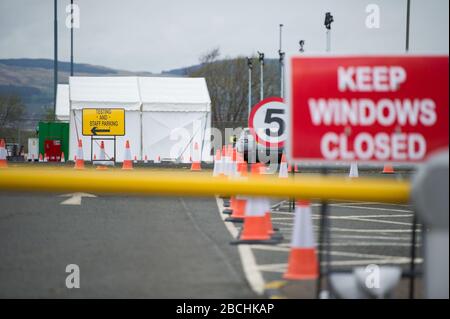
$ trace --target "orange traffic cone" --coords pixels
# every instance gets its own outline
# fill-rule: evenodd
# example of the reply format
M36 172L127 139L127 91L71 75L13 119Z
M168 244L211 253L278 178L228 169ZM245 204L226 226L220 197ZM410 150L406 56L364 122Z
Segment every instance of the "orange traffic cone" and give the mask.
M297 164L294 164L294 172L297 173L299 172L299 168Z
M199 147L197 141L194 145L194 159L191 165L191 171L200 171L201 169L201 164L199 158Z
M291 249L288 261L288 267L286 272L283 276L284 279L300 280L316 279L318 276L318 263L314 238L310 203L307 201L298 200L295 215L293 233L291 244Z
M146 154L144 157L144 163L147 164L148 162L148 158Z
M288 178L288 172L289 170L285 154L283 152L282 156L279 171L279 178Z
M4 139L0 139L0 168L6 168L8 167L7 160L7 152L5 148L5 143Z
M44 155L44 162L48 162L48 156L45 152Z
M267 221L265 216L267 211L270 210L270 201L266 198L256 197L251 197L246 200L244 221L242 230L239 239L231 243L234 244L274 244L279 242L272 239L269 233ZM252 172L256 172L253 174L259 177L262 164L258 163L252 165Z
M38 160L39 162L43 162L43 157L41 152L39 155L39 159Z
M392 165L390 164L385 164L383 168L383 169L382 173L385 174L392 174L394 173L394 169Z
M161 159L159 155L155 158L154 163L161 163Z
M61 157L60 161L61 163L65 163L65 156L64 152L61 153Z
M126 140L125 151L123 163L122 169L126 170L130 170L134 168L133 167L131 155L129 140Z
M79 138L78 145L77 155L76 157L75 164L74 168L80 170L85 168L84 165L82 142L81 138L80 140Z

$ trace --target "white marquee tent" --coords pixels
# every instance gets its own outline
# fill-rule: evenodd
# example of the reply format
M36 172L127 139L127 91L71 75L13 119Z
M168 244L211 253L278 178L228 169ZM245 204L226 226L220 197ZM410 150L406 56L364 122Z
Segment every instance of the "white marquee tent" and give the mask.
M62 120L66 113L70 113L70 160L75 157L77 149L77 139L83 139L83 151L85 159L91 159L91 136L82 136L82 108L125 108L125 124L126 136L117 136L116 151L117 162L123 161L125 140L129 140L132 156L142 161L146 155L149 161L159 157L163 160L177 160L186 161L197 156L192 153L196 143L203 150L201 160L210 162L210 139L209 132L211 125L211 105L205 79L201 78L143 77L71 77L69 81L68 90L69 103L62 98L57 107L57 117ZM114 153L113 141L105 139L105 147L107 156L112 157ZM93 153L99 156L99 149L100 141L93 140ZM58 91L66 89L62 86L58 86Z

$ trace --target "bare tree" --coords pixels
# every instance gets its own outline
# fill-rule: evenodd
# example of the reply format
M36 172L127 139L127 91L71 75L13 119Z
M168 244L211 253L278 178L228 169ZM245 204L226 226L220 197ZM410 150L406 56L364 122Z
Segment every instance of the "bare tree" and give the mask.
M2 128L6 127L10 127L17 123L24 111L25 107L21 100L20 96L16 95L0 95L0 127Z
M219 127L230 127L247 126L248 110L248 76L247 61L245 57L241 57L219 60L220 52L219 48L215 48L200 57L201 67L189 73L190 77L205 77L207 82L212 104L212 121L214 126ZM265 96L274 96L279 94L279 74L277 71L277 63L266 63L264 73L264 88ZM253 97L252 106L258 102L259 94L255 94L260 90L259 76L260 72L258 67L253 67L252 85ZM252 57L255 61L257 57Z

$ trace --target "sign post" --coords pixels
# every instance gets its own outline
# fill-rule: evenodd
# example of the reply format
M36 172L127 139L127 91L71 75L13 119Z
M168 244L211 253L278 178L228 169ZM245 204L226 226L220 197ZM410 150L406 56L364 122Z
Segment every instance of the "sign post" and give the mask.
M125 109L105 108L86 108L82 110L82 134L85 136L91 136L91 161L93 161L92 157L93 143L94 140L114 140L114 163L116 160L116 136L121 136L125 135Z
M294 161L321 162L330 163L355 161L369 163L420 163L426 160L429 155L441 149L449 148L449 95L448 91L449 79L449 60L447 56L366 56L344 57L309 57L301 56L290 59L290 89L289 100L290 112L289 149L291 157Z

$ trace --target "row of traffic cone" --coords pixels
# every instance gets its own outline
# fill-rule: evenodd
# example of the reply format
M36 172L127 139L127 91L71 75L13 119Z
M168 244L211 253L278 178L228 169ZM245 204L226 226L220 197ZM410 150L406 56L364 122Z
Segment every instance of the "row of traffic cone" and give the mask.
M282 236L273 227L271 219L271 208L269 199L258 197L247 197L235 196L230 199L230 209L231 215L225 221L243 221L243 226L239 236L232 244L276 244L281 242ZM299 201L296 209L293 233L289 257L287 270L283 277L286 279L315 279L318 275L318 265L311 215L311 210L308 202L304 201ZM227 166L227 152L222 149L222 153L217 151L214 164L214 176L229 176L229 178L237 178L247 175L247 164L243 159L237 162L237 174L230 174L230 169L233 165ZM259 177L264 166L258 163L251 166L251 174L252 178ZM287 176L288 170L287 162L285 156L283 156L279 176L283 177ZM240 157L238 152L235 160ZM233 162L233 155L230 160Z

